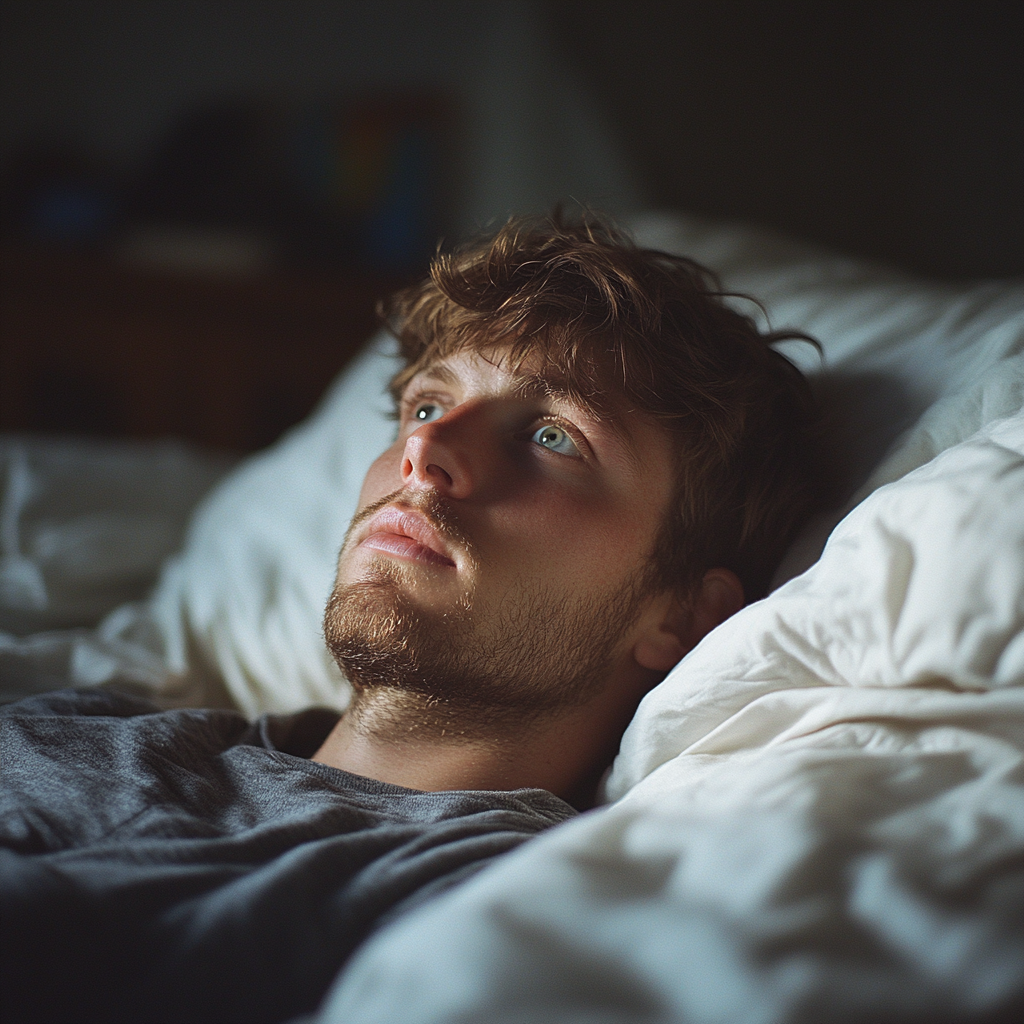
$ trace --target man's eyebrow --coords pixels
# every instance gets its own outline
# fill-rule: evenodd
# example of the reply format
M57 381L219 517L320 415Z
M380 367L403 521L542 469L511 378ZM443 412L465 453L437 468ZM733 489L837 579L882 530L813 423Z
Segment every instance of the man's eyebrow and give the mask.
M413 379L424 377L432 378L440 383L450 386L455 386L459 380L457 375L444 361L438 361L429 364L417 373Z
M627 455L632 461L638 461L639 457L636 441L628 426L627 417L613 407L612 402L589 399L565 377L540 373L520 373L515 374L515 392L524 399L546 398L562 401L579 408L598 423L609 428L624 447Z
M531 373L520 370L511 373L514 391L519 398L524 399L550 398L564 401L579 407L596 418L603 420L608 416L609 410L585 398L564 376L539 373ZM460 379L457 373L442 359L427 365L418 372L413 379L428 378L449 386L456 386Z

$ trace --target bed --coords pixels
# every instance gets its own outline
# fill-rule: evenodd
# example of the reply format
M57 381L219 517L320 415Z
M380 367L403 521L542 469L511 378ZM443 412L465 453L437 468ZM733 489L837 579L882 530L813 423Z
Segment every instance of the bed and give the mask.
M796 342L786 352L813 377L827 407L846 490L842 504L810 524L791 548L768 594L710 633L642 703L603 786L604 804L532 841L465 884L379 931L340 973L315 1022L540 1021L639 1022L1010 1021L1024 1011L1024 288L1002 281L939 285L752 229L653 212L630 224L641 243L690 255L720 271L728 288L761 298L773 326L804 329L821 340L824 355ZM247 714L347 703L346 684L323 648L319 625L337 551L366 468L390 437L384 383L394 367L393 345L380 335L332 386L314 415L272 447L232 468L177 448L175 499L138 503L167 476L152 469L169 451L108 445L77 459L66 443L3 439L0 671L6 698L65 685L128 684L168 705L235 705ZM77 529L121 515L134 502L135 560L100 545L80 549L78 588L59 586L71 563L44 559ZM97 465L120 464L104 490Z

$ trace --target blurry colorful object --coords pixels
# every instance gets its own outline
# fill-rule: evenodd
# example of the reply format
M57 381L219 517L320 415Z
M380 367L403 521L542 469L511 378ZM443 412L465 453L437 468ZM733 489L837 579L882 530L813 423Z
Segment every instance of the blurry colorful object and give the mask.
M113 180L85 154L70 146L45 146L28 144L16 152L0 178L0 235L37 245L55 245L65 247L88 247L103 243L115 228L120 212Z
M296 179L312 209L326 216L325 228L335 228L336 238L377 268L401 270L423 263L435 246L438 227L438 168L444 119L442 105L431 100L373 99L361 102L312 108L299 117L294 137L293 159Z
M434 248L441 223L439 167L445 143L447 104L434 98L377 96L359 100L323 102L300 108L250 101L205 105L191 110L176 122L139 175L129 207L130 227L212 229L261 234L281 260L308 266L343 265L402 274L421 271Z

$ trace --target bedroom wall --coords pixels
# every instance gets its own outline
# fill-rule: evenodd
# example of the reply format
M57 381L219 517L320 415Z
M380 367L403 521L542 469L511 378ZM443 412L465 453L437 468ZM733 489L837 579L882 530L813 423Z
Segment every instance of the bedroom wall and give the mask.
M237 98L297 105L377 92L436 96L448 104L457 131L448 172L453 176L446 229L460 231L514 210L544 209L568 195L619 212L642 203L640 192L604 118L551 42L549 27L536 4L515 0L483 5L472 0L349 0L216 0L3 0L0 42L0 168L9 166L28 142L68 143L119 174L128 175L159 143L177 117L196 105Z
M649 203L757 221L852 251L946 277L1024 273L1024 5L986 0L933 0L883 4L739 1L714 3L593 0L506 0L486 5L465 0L349 0L217 0L2 0L0 47L0 171L28 139L71 142L122 172L145 157L183 108L215 96L265 96L296 101L374 88L440 92L451 98L463 129L446 229L458 230L514 209L539 209L566 195L620 212Z
M0 429L182 437L237 451L261 447L306 415L334 375L374 327L374 300L421 269L438 233L452 237L513 211L542 211L566 197L620 214L656 206L754 222L942 278L1024 274L1024 86L1021 59L1024 5L958 0L880 4L737 0L710 4L557 0L215 0L0 0ZM411 259L377 264L341 230L324 243L298 230L288 202L267 219L262 184L241 202L242 236L162 236L153 210L133 203L146 168L194 168L212 154L172 144L176 124L208 105L240 102L242 109L299 111L310 104L343 103L357 95L390 95L436 102L445 113L443 173L435 179L437 215ZM8 230L30 204L24 182L47 163L53 174L96 178L124 201L66 248L36 246L46 233ZM237 158L220 192L193 187L217 211L256 179ZM198 271L246 271L248 279L209 281ZM306 227L322 222L323 205L304 212ZM61 182L49 199L68 214Z
M545 5L558 44L584 78L638 166L642 183L657 204L732 218L751 219L837 247L944 277L1021 275L1024 268L1024 4L989 0L894 0L889 3L725 0L711 3L596 0L550 0Z
M619 213L645 205L640 191L598 107L554 48L540 7L524 0L487 4L462 0L0 0L0 429L145 437L174 436L240 452L262 447L307 415L333 377L376 327L374 301L423 271L439 232L451 237L517 210L543 210L567 196ZM392 125L387 104L423 113L424 125ZM356 126L346 120L352 108L369 100L381 107ZM422 153L437 148L442 173Z

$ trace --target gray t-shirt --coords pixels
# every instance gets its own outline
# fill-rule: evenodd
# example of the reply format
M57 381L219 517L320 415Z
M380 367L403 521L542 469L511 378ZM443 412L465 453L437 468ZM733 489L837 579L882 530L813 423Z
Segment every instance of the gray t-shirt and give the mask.
M338 719L336 713L316 709L293 716L266 716L251 724L234 711L188 709L161 712L141 698L94 690L43 695L0 708L0 907L5 1021L258 1022L283 1020L313 1010L354 948L379 924L475 872L495 857L576 812L567 804L543 790L419 792L368 779L308 760Z

